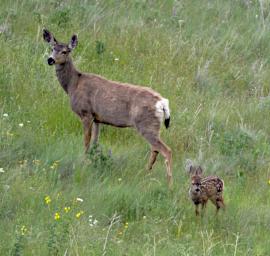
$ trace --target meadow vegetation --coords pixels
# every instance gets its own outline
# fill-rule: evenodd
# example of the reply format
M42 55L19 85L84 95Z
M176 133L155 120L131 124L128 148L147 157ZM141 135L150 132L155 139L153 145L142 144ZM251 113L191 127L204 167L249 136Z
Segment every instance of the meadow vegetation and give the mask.
M181 0L177 1L115 0L100 1L82 0L24 0L20 1L0 0L0 171L0 255L206 255L269 255L270 207L270 95L270 2L266 0ZM171 116L171 126L168 130L162 128L162 138L172 148L174 184L172 191L168 190L163 160L160 156L151 174L144 170L149 156L149 146L133 129L118 129L107 126L102 127L99 146L91 149L88 155L84 157L82 128L79 120L71 111L68 98L57 81L54 69L46 64L49 47L42 39L42 27L49 29L59 41L68 42L73 32L78 34L79 44L72 55L75 65L82 71L99 74L113 80L148 86L159 92L170 100ZM216 174L224 179L226 211L215 217L215 209L210 203L203 219L196 218L193 205L188 197L189 178L184 169L184 162L189 158L202 165L206 174Z

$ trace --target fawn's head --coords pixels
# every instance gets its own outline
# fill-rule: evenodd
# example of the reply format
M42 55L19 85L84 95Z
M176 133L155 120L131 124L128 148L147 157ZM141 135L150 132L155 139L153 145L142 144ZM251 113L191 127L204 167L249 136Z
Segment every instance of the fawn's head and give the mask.
M201 192L201 187L202 173L203 171L201 167L196 167L190 166L189 171L189 172L191 179L191 191L197 193Z
M52 50L51 54L47 60L49 65L58 64L64 64L67 60L70 52L77 46L78 42L78 40L77 35L73 35L71 38L70 42L67 44L58 42L55 38L52 33L45 29L43 29L43 37L46 42L50 44Z

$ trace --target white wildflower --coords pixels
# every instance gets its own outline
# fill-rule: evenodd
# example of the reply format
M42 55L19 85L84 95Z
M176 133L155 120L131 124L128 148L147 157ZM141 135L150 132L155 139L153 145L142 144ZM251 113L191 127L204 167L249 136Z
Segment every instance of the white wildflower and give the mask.
M5 33L7 33L9 30L9 25L7 24L1 24L0 27L0 34Z
M83 199L78 197L76 199L77 202L83 202Z
M20 123L19 126L22 127L25 125L22 123Z
M5 173L4 169L2 168L0 168L0 173Z
M118 61L119 61L119 58L116 58L113 60Z
M3 117L8 117L8 115L9 114L5 113L4 112Z
M5 191L8 191L10 188L10 186L6 184L3 186Z
M89 215L89 226L92 227L97 225L98 221L97 219L93 219L95 220L91 219L94 217L91 215Z

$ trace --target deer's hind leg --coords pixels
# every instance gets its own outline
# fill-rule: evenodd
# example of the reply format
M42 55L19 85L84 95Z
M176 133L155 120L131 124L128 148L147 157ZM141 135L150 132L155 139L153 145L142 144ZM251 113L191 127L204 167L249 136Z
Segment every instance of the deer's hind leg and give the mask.
M165 160L167 174L167 178L169 186L170 188L172 185L172 154L171 150L166 144L161 141L159 134L160 126L161 124L159 119L153 119L149 117L148 119L143 118L143 121L138 122L137 123L135 119L135 126L139 133L150 143L151 147L151 153L148 166L150 170L151 169L156 160L158 153L161 153Z
M169 186L172 186L172 155L171 150L166 144L162 142L158 136L155 136L147 134L142 134L151 145L152 146L152 150L149 162L149 167L152 167L156 159L158 153L157 152L161 153L162 155L165 159L166 168L167 172L167 179Z
M153 149L153 148L152 146L151 153L148 164L148 168L147 168L149 171L153 169L152 168L156 160L157 156L159 152Z
M92 128L92 143L94 144L98 144L100 129L100 124L95 122L94 120Z

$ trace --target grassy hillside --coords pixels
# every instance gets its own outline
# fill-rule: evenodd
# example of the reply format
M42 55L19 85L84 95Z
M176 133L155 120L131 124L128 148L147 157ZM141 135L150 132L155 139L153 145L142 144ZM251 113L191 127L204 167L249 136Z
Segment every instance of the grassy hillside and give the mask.
M219 0L143 1L31 0L14 1L0 0L0 171L0 255L203 255L269 255L270 201L270 95L270 43L270 2L266 0L251 1L245 0ZM133 129L118 129L103 125L101 132L100 147L91 151L86 158L83 153L82 128L77 117L71 112L68 98L56 80L54 68L47 65L48 46L42 39L42 27L48 28L59 41L68 42L73 32L78 34L79 44L73 54L74 62L79 70L100 74L110 79L152 87L170 100L172 119L170 130L162 129L162 138L173 149L173 162L174 186L171 192L167 187L163 160L160 156L151 174L146 173L145 168L149 155L149 146ZM193 206L188 197L189 178L185 172L184 164L188 157L203 166L206 174L217 174L224 178L226 211L216 217L214 207L209 204L204 218L196 218Z

